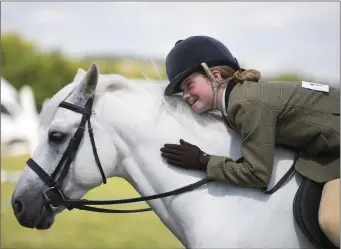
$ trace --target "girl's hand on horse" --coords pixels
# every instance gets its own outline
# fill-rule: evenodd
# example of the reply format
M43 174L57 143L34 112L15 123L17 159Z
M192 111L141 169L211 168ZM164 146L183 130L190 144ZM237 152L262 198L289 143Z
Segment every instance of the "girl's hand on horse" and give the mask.
M210 155L209 155L204 152L198 147L187 142L180 138L180 144L166 144L160 149L161 153L161 156L165 158L167 162L173 165L181 168L188 169L206 171L206 170Z

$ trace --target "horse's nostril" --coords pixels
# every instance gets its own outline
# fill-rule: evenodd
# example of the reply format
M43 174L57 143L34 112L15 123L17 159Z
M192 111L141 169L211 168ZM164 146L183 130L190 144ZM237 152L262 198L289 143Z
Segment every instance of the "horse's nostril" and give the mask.
M15 200L13 204L13 208L14 212L17 217L21 215L24 211L24 203L21 201L17 199L18 200Z

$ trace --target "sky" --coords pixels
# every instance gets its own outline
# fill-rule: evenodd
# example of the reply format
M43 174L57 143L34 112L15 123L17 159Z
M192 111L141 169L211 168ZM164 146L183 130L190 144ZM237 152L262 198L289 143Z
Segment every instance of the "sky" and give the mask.
M195 2L125 2L102 2L98 3L86 2L58 3L44 2L1 2L1 32L16 31L45 49L60 48L66 55L77 57L97 53L115 55L123 54L132 56L165 59L167 54L177 41L193 35L208 35L220 40L227 46L240 63L251 69L257 69L264 75L284 71L302 73L320 79L336 82L340 82L340 2L248 2Z

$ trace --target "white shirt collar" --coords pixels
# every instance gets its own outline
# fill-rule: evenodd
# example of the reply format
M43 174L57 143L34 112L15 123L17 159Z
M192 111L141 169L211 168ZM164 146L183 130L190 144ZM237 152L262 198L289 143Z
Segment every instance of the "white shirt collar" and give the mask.
M225 103L225 98L226 86L223 92L223 93L222 97L223 95L222 100L222 109L223 115L227 116L227 113Z

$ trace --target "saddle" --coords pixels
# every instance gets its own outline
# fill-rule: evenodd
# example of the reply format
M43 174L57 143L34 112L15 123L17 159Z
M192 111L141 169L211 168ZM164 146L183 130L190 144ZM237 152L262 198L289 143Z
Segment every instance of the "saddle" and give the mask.
M301 230L311 243L318 249L339 249L333 245L321 229L318 220L318 214L320 202L321 197L324 184L315 182L303 176L302 182L295 196L293 204L293 211L295 219L297 223Z

